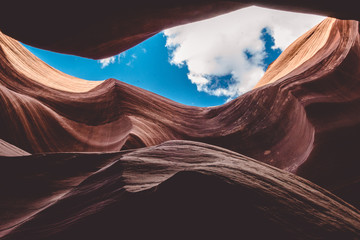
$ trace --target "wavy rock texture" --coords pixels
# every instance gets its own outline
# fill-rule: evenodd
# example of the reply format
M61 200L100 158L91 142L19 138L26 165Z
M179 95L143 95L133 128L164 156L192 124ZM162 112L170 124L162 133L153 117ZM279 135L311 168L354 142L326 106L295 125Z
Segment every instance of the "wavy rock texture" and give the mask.
M59 52L73 54L90 58L99 59L115 55L133 46L163 30L174 26L204 19L252 5L274 8L282 10L304 12L345 19L360 20L360 16L356 7L357 0L344 0L340 2L324 0L313 1L309 0L286 1L282 0L224 0L200 0L196 1L186 0L171 1L165 0L142 1L136 0L128 1L106 0L101 2L77 1L69 1L65 0L55 4L44 0L37 0L29 2L15 0L2 2L3 11L0 17L0 28L2 32L23 42L41 48Z
M233 236L258 239L265 237L284 239L360 239L359 211L350 204L360 208L360 180L358 154L360 138L360 50L359 25L358 21L327 18L293 43L269 68L255 89L222 106L203 108L185 106L139 88L111 79L101 82L91 82L69 76L50 67L34 56L15 40L0 32L0 121L1 125L0 138L0 160L0 190L4 197L0 199L0 234L6 239L70 239L155 238L229 238ZM34 7L24 8L24 17L33 14L33 18L18 24L8 10L1 17L0 30L21 40L44 48L96 58L115 54L117 50L128 48L154 34L162 28L204 18L244 6L248 3L214 1L193 3L184 0L182 9L177 4L158 1L139 7L135 1L123 6L126 14L111 15L117 5L100 6L98 17L104 16L103 9L112 8L111 12L100 22L90 19L96 8L90 5L89 11L76 16L78 5L69 10L68 18L59 23L55 14L44 20L38 10L30 11ZM350 5L318 5L305 1L301 10L357 19L358 15ZM134 10L144 11L140 18L129 18L126 24L120 19L130 16ZM292 10L291 4L274 1L271 6ZM350 203L345 202L315 184L329 190ZM53 24L53 28L43 31L47 24ZM74 25L64 23L75 19ZM261 161L257 162L239 153ZM110 19L112 24L103 24Z
M241 153L277 167L300 175L338 194L359 207L359 199L354 189L359 189L359 163L357 156L359 137L359 94L360 89L359 78L359 43L358 22L349 20L339 20L328 18L293 43L270 67L256 89L223 106L207 108L188 107L174 102L157 95L112 79L101 82L90 82L68 76L46 65L30 53L16 41L1 34L1 102L0 120L7 128L1 131L0 138L31 153L87 151L94 152L136 148L155 145L168 140L183 139L200 141L220 146Z
M1 139L0 140L0 156L20 156L31 155L31 154L13 145L8 143Z
M127 239L181 239L185 238L196 239L232 238L263 239L262 237L284 239L356 239L360 234L360 211L312 183L294 175L228 150L206 144L184 141L171 141L157 146L115 154L62 154L36 155L20 158L2 158L0 163L8 169L0 174L2 179L20 184L16 193L9 189L5 189L8 197L5 202L11 215L1 219L4 226L10 220L17 225L3 239L116 239L120 237ZM18 165L29 166L30 161L32 166L19 172ZM26 191L21 185L22 179L27 179ZM19 193L25 203L20 205L15 200L19 200ZM107 166L95 172L102 163ZM41 212L33 215L45 206L48 207ZM0 204L4 206L4 199L0 199Z

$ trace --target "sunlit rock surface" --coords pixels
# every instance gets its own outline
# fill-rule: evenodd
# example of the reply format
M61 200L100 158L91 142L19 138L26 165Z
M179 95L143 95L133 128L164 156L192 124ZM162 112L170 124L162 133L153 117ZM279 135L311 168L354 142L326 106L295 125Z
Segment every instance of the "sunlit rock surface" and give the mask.
M18 156L31 155L31 154L13 145L8 143L1 139L0 140L0 156Z
M359 216L360 194L358 150L360 141L360 52L359 25L358 21L327 18L293 43L269 68L255 89L222 106L205 108L185 106L142 89L111 79L100 82L91 82L69 76L50 67L34 56L15 40L0 32L0 156L0 183L0 235L7 239L88 239L149 238L173 239L177 237L201 239L205 237L230 238L230 236L260 239L267 237L283 239L360 239L360 220ZM2 31L41 47L95 58L115 54L114 49L125 49L154 34L162 27L196 20L231 10L244 4L226 2L224 6L214 1L213 5L199 4L202 13L180 10L177 20L164 15L169 24L158 19L145 28L134 29L142 33L128 33L110 24L113 29L100 39L88 38L97 28L90 29L92 22L72 40L59 38L65 31L60 26L58 35L37 35L42 28L41 24L34 27L32 36L18 24L0 25ZM332 13L337 17L353 18L352 11L340 7ZM304 9L313 13L322 8L308 8L305 2ZM148 15L135 23L141 25ZM332 11L320 10L324 15ZM193 6L189 2L184 8Z

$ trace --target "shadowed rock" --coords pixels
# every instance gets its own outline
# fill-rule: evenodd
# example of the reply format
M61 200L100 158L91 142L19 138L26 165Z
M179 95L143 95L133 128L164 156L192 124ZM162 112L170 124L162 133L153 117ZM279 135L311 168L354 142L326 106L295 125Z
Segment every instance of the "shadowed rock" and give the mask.
M356 193L360 189L357 183L359 163L357 156L359 138L360 86L359 57L360 59L358 22L328 18L295 41L270 67L255 89L222 106L205 108L185 106L139 88L111 79L101 82L91 82L69 76L50 67L34 56L16 41L2 34L0 43L1 48L0 91L0 120L7 127L0 132L0 138L30 153L85 151L89 152L112 151L150 146L176 139L194 140L220 146L241 153L277 167L300 175L338 194L359 207L359 198Z
M171 141L163 144L126 153L96 155L92 154L64 154L9 158L1 159L10 176L12 170L17 175L19 170L8 168L12 161L27 161L41 168L55 157L59 163L72 165L72 175L80 170L87 159L91 163L98 160L113 163L92 174L79 184L74 183L69 189L67 182L58 181L56 185L48 185L48 191L40 190L47 197L55 197L51 190L62 187L67 191L62 197L44 210L27 219L8 232L4 239L116 239L120 238L133 239L147 238L152 239L246 238L251 239L275 238L280 239L357 239L360 235L360 212L335 196L312 183L294 175L222 148L200 143L184 141ZM50 181L44 181L44 175L33 176L27 187L30 192L40 188L34 181L52 182L51 175L47 175ZM58 169L56 178L70 178L61 174L70 172ZM17 211L20 205L10 205L11 212ZM12 201L17 200L20 196L13 196ZM2 198L1 204L9 208ZM18 194L23 193L23 189L19 188Z
M41 48L59 52L73 54L90 58L99 59L115 55L127 49L132 47L166 28L188 23L212 17L252 5L274 8L282 10L311 13L345 19L360 20L355 0L343 0L342 2L321 0L313 1L308 0L296 1L272 0L232 1L214 0L206 1L202 0L194 1L187 0L171 1L162 0L144 1L135 0L131 1L125 1L105 0L101 2L77 1L63 1L56 3L40 0L28 2L16 1L6 1L2 3L3 12L0 16L0 29L5 33L25 43Z
M295 41L269 68L255 89L222 106L206 108L185 106L139 88L111 79L100 82L90 82L67 75L52 68L35 57L18 42L5 34L32 45L51 50L94 58L101 58L116 54L144 40L165 28L206 18L253 4L287 10L317 13L340 18L359 20L358 11L350 1L338 3L319 1L285 2L280 0L247 2L231 1L173 1L158 1L142 4L136 1L80 4L32 2L19 4L16 0L3 3L0 20L0 51L0 154L4 156L0 158L0 235L5 239L144 239L209 238L228 239L233 237L252 239L360 239L360 211L322 188L330 190L355 206L360 207L360 195L358 150L360 139L360 48L359 25L357 21L328 18ZM315 183L310 182L291 173L297 174Z

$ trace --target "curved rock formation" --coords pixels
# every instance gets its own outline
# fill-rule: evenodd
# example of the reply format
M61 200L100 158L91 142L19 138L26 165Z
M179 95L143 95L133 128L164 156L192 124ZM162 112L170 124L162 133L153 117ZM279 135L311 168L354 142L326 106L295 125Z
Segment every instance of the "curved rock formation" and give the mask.
M13 145L8 143L1 139L0 140L0 156L20 156L31 155L31 154Z
M355 206L360 208L360 181L358 151L360 139L360 48L359 25L357 21L328 18L295 41L269 68L255 89L222 106L206 108L185 106L139 88L111 79L100 82L90 82L69 76L50 67L31 54L17 41L0 32L0 154L8 157L0 157L0 191L5 197L0 198L0 235L5 239L111 239L120 235L126 238L190 238L205 238L238 236L257 239L268 237L284 239L360 239L360 214L358 210L315 184L329 190ZM89 5L89 9L79 14L80 4L64 7L64 12L43 11L50 6L43 3L32 2L30 7L17 8L17 16L6 10L0 17L0 30L23 41L44 48L96 58L112 55L138 43L166 27L197 20L246 6L249 2L244 3L228 1L172 2L159 0L141 6L135 1L110 5ZM301 2L302 8L296 3L285 3L280 0L271 2L271 7L324 13L339 17L358 19L357 9L350 4ZM118 4L122 4L124 14L117 14ZM23 19L28 17L27 21L14 21L13 17ZM268 5L267 1L255 1L260 5ZM4 9L17 1L4 3ZM238 153L257 159L260 163ZM96 14L100 19L92 18Z
M121 237L127 239L184 239L214 238L279 239L355 239L360 236L360 212L340 199L310 182L291 174L222 148L200 143L184 141L172 141L160 145L124 153L96 155L92 154L78 154L36 155L25 158L1 158L2 166L6 166L8 171L1 172L0 176L5 180L19 182L23 179L28 179L27 190L20 187L15 195L7 192L8 200L0 199L0 204L8 206L8 211L12 213L25 212L27 216L17 216L8 227L8 234L2 239L117 239ZM20 173L17 165L32 162L32 168L24 168ZM17 202L20 194L26 205L13 204L9 206L9 202ZM2 231L9 218L1 217ZM111 163L95 173L100 163ZM48 207L38 214L28 217L44 206ZM58 195L64 195L60 200ZM52 157L56 161L49 161Z
M9 233L13 228L18 226L29 220L35 215L53 204L85 179L90 176L103 167L115 160L113 154L78 154L56 153L58 154L36 155L17 157L1 157L0 160L1 167L0 172L0 178L1 182L0 189L3 196L0 201L1 210L0 211L0 237ZM117 159L121 154L116 155Z
M157 95L112 79L101 82L90 82L68 76L46 65L30 53L16 41L2 34L1 39L1 101L0 121L8 127L0 132L0 138L30 153L86 151L90 152L113 151L156 145L168 140L179 139L195 140L220 146L241 153L277 167L303 176L338 194L359 207L359 201L355 189L359 189L357 152L359 139L359 78L359 37L358 22L349 20L339 20L328 18L305 34L289 47L270 67L256 89L223 106L207 108L188 107L174 102Z
M164 0L154 0L149 2L136 0L128 1L105 0L101 2L77 1L63 1L55 4L42 0L28 2L13 0L2 3L3 12L0 16L0 28L2 32L27 44L41 48L59 52L73 54L90 58L99 59L115 55L141 42L166 28L208 18L245 7L253 5L268 7L282 10L304 12L345 19L360 20L355 0L343 0L342 2L322 0L313 1L255 0L248 1L230 0L193 1L187 0L170 1Z

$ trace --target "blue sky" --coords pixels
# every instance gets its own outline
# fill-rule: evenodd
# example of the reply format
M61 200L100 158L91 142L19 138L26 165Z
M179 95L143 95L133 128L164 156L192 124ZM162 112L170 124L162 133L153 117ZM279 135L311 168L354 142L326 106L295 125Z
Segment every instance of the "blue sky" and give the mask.
M324 17L291 13L252 7L208 20L181 26L166 30L130 49L118 55L102 60L94 60L51 52L26 46L30 51L51 66L70 75L89 80L104 80L110 78L114 78L127 83L153 92L183 104L195 106L211 106L220 105L234 98L251 89L261 77L269 64L274 61L286 46L317 23L321 21ZM247 23L243 23L246 18Z
M187 78L188 70L186 66L180 67L169 64L169 50L165 47L166 39L163 33L159 33L153 37L128 50L119 56L116 56L114 62L103 68L99 61L84 58L75 56L56 53L40 49L25 45L25 47L42 60L51 66L70 75L89 80L102 80L110 78L114 78L127 83L147 90L181 103L194 106L213 106L223 104L227 98L223 96L219 97L210 95L204 92L197 91L196 85L192 84Z

